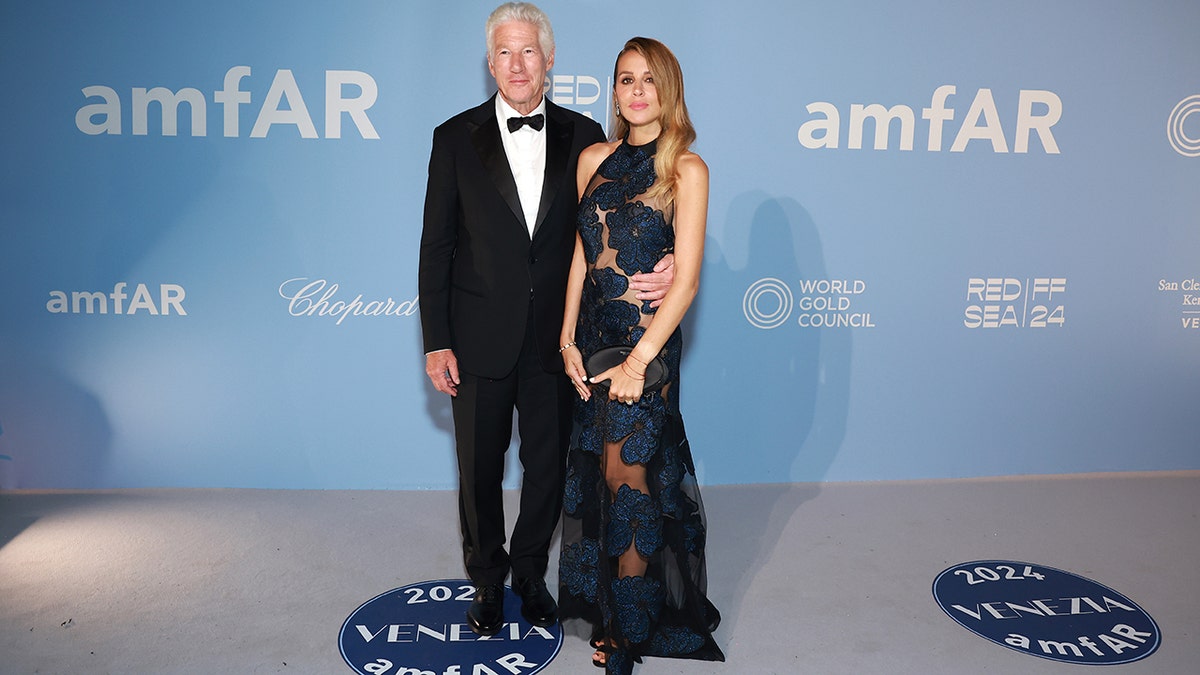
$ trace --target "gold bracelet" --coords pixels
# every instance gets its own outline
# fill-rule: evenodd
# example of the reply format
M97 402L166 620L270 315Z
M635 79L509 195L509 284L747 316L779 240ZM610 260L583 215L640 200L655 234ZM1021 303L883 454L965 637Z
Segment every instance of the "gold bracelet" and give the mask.
M572 341L560 347L559 352L560 353L564 352L568 349L572 347L576 346L576 342Z
M645 380L645 375L638 376L630 370L625 361L622 361L620 365L622 370L626 375L632 379L639 380Z
M631 351L627 356L632 359L644 366L648 368L648 363L647 363L636 357L634 357Z

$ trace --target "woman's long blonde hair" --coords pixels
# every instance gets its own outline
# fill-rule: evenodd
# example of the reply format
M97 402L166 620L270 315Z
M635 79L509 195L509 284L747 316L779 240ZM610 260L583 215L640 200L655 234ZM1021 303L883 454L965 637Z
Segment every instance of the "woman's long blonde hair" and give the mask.
M617 58L617 62L626 52L635 51L644 58L654 79L654 83L661 109L659 121L661 129L656 150L655 164L656 182L645 195L649 198L662 196L669 204L673 199L677 176L676 167L679 157L688 151L697 136L688 114L684 94L683 76L678 60L664 44L652 38L635 37L627 41ZM615 121L613 139L625 139L630 129L628 122L617 114ZM616 65L614 65L614 86L616 81Z

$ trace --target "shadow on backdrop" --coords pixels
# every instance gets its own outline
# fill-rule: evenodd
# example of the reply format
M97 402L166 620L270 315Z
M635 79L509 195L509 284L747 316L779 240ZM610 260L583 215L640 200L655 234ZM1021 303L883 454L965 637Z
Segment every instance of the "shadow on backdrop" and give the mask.
M828 279L820 235L808 212L798 202L752 190L733 199L725 221L724 247L708 238L698 311L709 330L691 333L681 396L685 419L705 484L764 483L749 499L725 500L717 489L709 513L712 541L720 550L710 550L710 592L730 623L735 622L749 585L772 556L779 539L801 505L819 494L818 486L840 448L845 435L848 402L851 337L850 330L803 328L796 321L797 310L779 296L774 307L764 306L758 309L791 316L774 328L761 328L752 324L743 305L748 291L764 278L775 278L797 295L799 279Z
M98 399L63 374L35 360L11 358L0 367L0 425L4 426L0 440L0 454L10 458L3 460L4 489L94 489L102 485L111 450L113 432L107 415Z

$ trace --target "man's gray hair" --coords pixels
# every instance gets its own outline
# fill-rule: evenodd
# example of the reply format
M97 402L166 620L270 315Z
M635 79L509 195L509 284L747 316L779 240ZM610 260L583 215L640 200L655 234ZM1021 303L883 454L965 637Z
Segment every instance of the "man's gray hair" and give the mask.
M493 52L494 44L493 34L496 28L503 24L514 21L524 22L535 25L538 29L539 41L543 54L547 59L554 51L555 46L553 31L549 18L542 10L532 3L524 2L508 2L496 8L489 17L485 25L487 52L490 58Z

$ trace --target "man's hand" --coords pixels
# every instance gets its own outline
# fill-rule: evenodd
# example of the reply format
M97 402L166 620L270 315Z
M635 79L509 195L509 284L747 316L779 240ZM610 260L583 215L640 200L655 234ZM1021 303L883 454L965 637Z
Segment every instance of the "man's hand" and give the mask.
M640 300L651 300L650 307L658 308L674 280L674 255L669 253L656 264L653 272L636 274L630 277L630 288L638 292L635 297Z
M426 373L433 385L438 391L448 394L453 397L457 395L457 387L460 382L457 360L452 350L448 349L428 353L426 357Z

